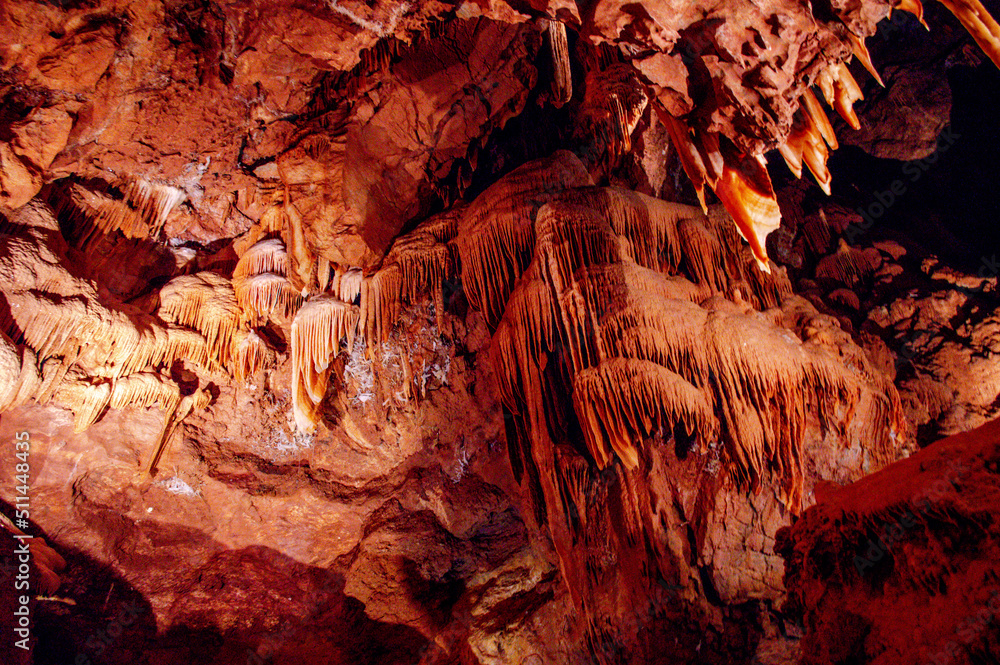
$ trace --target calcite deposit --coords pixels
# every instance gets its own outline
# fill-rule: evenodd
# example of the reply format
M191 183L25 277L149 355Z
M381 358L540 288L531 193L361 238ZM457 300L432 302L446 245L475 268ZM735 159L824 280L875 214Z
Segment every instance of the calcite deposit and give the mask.
M755 1L359 0L12 0L0 6L0 650L2 663L440 665L993 662L1000 654L992 595L998 498L992 488L1000 397L995 201L1000 28L980 0ZM930 483L930 503L906 503Z

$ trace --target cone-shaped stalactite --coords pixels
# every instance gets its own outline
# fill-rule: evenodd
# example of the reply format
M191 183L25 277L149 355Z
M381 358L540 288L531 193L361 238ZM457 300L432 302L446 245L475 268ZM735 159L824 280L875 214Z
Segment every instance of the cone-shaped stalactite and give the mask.
M445 303L444 283L458 276L458 264L455 247L452 242L457 232L458 220L464 212L464 206L455 206L450 210L425 220L412 231L396 239L378 271L369 279L362 279L359 271L355 282L347 282L347 276L340 279L340 298L351 303L356 295L361 295L361 331L367 340L377 344L386 340L403 307L418 302L421 297L429 297L434 304L438 331L443 329Z
M346 349L353 345L359 318L359 308L330 295L321 295L308 300L296 314L291 326L292 397L295 421L300 431L314 431L319 420L318 407L326 392L328 381L328 369L330 361L340 352L342 339L347 338Z
M162 319L198 330L204 335L210 352L215 360L223 367L229 367L234 333L240 328L240 312L236 297L230 280L210 272L202 272L194 275L184 275L173 279L159 291L160 305L158 314Z

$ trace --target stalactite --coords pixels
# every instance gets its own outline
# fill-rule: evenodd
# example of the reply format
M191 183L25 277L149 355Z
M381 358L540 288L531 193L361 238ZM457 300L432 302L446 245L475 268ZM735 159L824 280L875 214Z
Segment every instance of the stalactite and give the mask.
M305 293L314 290L315 283L313 270L316 260L307 246L302 217L295 205L290 202L287 191L283 200L283 213L287 223L285 231L285 237L289 260L287 276L289 281L296 290Z
M914 14L919 22L929 31L929 27L924 19L924 12L921 0L897 0L894 7L896 9Z
M0 384L0 413L26 403L37 395L41 388L42 378L37 365L37 359L33 351L26 346L18 347L2 332L0 333L0 368L8 381Z
M833 423L838 413L869 409L859 420L865 426L873 457L889 459L892 433L900 429L901 410L893 386L873 373L846 370L833 356L788 337L775 323L776 316L756 313L748 304L740 305L740 288L759 291L776 300L788 291L738 279L706 279L698 285L676 272L682 268L705 275L709 268L663 263L646 268L635 261L635 247L645 257L669 254L662 245L654 253L641 242L631 243L630 231L649 243L649 219L638 225L635 214L623 213L621 192L581 189L542 206L535 216L533 258L513 288L491 349L503 403L525 423L534 449L546 450L566 432L559 409L572 408L584 432L586 449L600 469L617 457L627 466L638 464L638 443L649 437L672 432L677 425L703 443L722 440L731 480L752 490L770 479L791 511L798 510L802 496L802 435L813 412L825 423ZM712 246L707 238L728 228L709 219L699 222L696 208L665 214L663 240L680 244L683 238L701 238L697 246ZM718 241L711 271L717 274L742 261L740 247ZM730 301L710 294L721 292L735 299Z
M417 303L423 296L429 296L434 304L437 327L439 332L444 330L444 283L457 276L457 260L455 247L451 242L457 232L458 219L464 212L463 206L459 205L448 211L434 216L418 225L413 231L396 239L375 275L366 280L366 287L361 309L361 329L366 338L379 343L387 339L404 305Z
M331 269L330 260L325 257L321 256L317 258L317 276L319 291L322 292L327 290L331 276Z
M850 71L843 62L830 65L819 73L815 83L821 90L826 100L853 129L860 130L861 124L853 108L854 103L864 99L860 88Z
M180 399L180 391L177 384L161 375L149 372L142 372L123 377L114 381L109 402L110 408L123 409L128 407L141 408L156 406L169 410L173 409Z
M53 395L54 399L74 412L74 432L83 432L98 420L107 409L142 408L155 406L170 411L174 410L181 398L177 384L155 373L141 372L113 380L95 380L74 369L60 384Z
M535 378L545 354L559 347L561 343L555 321L556 315L547 286L537 275L538 269L533 264L522 276L511 295L503 317L493 336L493 343L490 355L496 366L507 368L519 368L523 371L501 372L497 374L500 395L508 409L521 414L524 404L531 404L536 400Z
M151 317L105 309L82 298L53 300L44 293L8 292L8 298L17 316L2 323L3 330L16 342L25 344L43 360L52 357L64 358L69 362L81 362L97 375L112 377L126 375L145 368L165 365L177 358L187 358L195 362L206 363L208 358L205 338L195 332L166 327Z
M572 78L570 63L570 56L565 24L559 21L551 20L545 20L549 43L553 69L553 77L554 105L560 107L569 102L573 95Z
M781 214L762 156L735 155L727 161L715 190L718 197L732 217L740 234L750 245L759 268L765 272L770 272L765 243L767 235L780 226Z
M462 261L463 281L470 304L482 312L489 326L495 326L501 317L505 303L517 278L525 269L530 259L530 248L534 240L531 212L566 189L594 184L579 158L567 151L558 151L548 158L522 165L493 184L470 205L459 221L459 230L456 240Z
M849 38L851 42L853 54L880 85L884 88L885 84L872 63L871 57L863 38L849 31Z
M166 345L163 345L158 334L152 342L158 349L162 349L162 361L157 363L151 362L146 364L154 366L167 366L177 359L184 359L198 365L209 365L211 360L208 343L203 335L195 331L175 326L166 326ZM141 360L142 354L136 354L139 359L135 364L138 370L142 367Z
M185 199L184 191L168 185L149 182L141 178L128 178L113 183L103 192L89 189L80 184L71 184L62 190L55 203L57 216L74 228L77 241L85 246L97 238L99 234L107 235L119 230L127 238L154 238L159 234L171 211ZM115 191L120 192L120 198L115 196Z
M360 309L361 331L364 338L378 344L387 339L398 316L402 305L403 279L403 272L401 267L396 263L385 266L369 279L365 280L361 286L361 305Z
M268 238L257 242L244 252L235 268L232 283L238 305L244 320L254 325L265 324L273 317L280 321L286 320L301 305L302 299L300 294L291 286L286 277L288 265L287 254L283 243L280 239Z
M256 325L263 324L272 318L282 321L286 320L301 306L302 298L294 289L283 275L271 273L262 273L233 281L234 292L238 306L244 320Z
M747 287L746 297L757 306L774 306L788 288L782 280L756 279L734 250L740 244L731 221L726 215L703 216L696 208L662 201L617 188L582 188L562 191L555 195L535 198L540 204L547 200L559 200L597 207L609 217L615 232L629 239L640 264L658 270L679 271L683 262L688 278L697 284L727 290L730 284L744 283ZM501 270L494 267L499 263L500 256L486 264L494 284L484 280L481 287L475 266L484 264L481 258L490 249L479 245L493 241L491 235L480 234L470 237L459 236L457 240L464 266L470 266L462 274L471 302L489 302L490 298L498 299L523 270L524 259ZM521 230L519 238L506 238L509 251L516 257L523 257L529 252L534 235L531 220L532 208L523 207L517 217L513 211L505 217L506 227L497 231ZM487 190L472 206L485 205L495 194ZM724 251L718 237L724 237L730 248ZM733 229L734 233L718 228L726 225ZM493 295L487 291L499 287L499 292ZM479 289L488 290L482 295ZM472 233L471 225L465 227Z
M795 118L796 122L785 143L778 147L790 170L800 179L802 175L802 163L806 164L825 193L830 196L831 177L827 165L830 150L837 150L838 143L828 118L820 103L811 90L805 90L800 101L801 107Z
M232 284L229 280L211 272L202 272L194 275L185 275L175 278L166 284L159 292L160 304L158 314L163 320L193 328L203 334L211 354L223 366L228 366L233 335L240 326L240 311Z
M608 163L612 163L631 150L631 137L649 101L649 97L645 87L639 79L634 68L629 63L615 63L604 69L593 69L588 72L585 82L584 97L578 116L576 133L579 140L592 144L597 139L604 139L598 144L606 146ZM588 155L592 159L597 155Z
M266 367L273 365L275 361L275 353L263 338L254 331L239 331L234 338L233 363L233 373L237 381L248 382L257 372Z
M653 106L667 129L684 169L694 186L703 210L708 211L704 196L704 188L706 184L712 188L732 217L740 234L749 243L761 271L770 272L765 245L766 236L780 225L780 211L762 156L740 154L731 143L720 141L718 136L710 132L695 134L680 120L672 116L657 103Z
M352 303L360 297L362 283L364 279L362 271L356 267L343 272L339 277L336 290L334 294L341 300L347 303Z
M703 394L680 376L653 362L627 358L611 358L597 366L583 370L573 378L573 405L584 432L588 448L600 468L606 467L610 460L612 451L629 469L638 466L637 441L670 430L678 423L683 423L689 431L712 437L718 426L718 421Z
M244 278L265 273L273 273L283 276L287 274L287 256L283 242L279 239L272 238L259 241L252 246L240 257L233 274L234 281Z
M53 396L57 401L74 412L74 432L78 433L84 431L91 425L97 421L107 408L110 402L112 387L110 382L92 384L86 381L86 376L68 377L67 381L63 381Z
M179 398L178 386L158 373L181 359L217 371L226 359L228 339L237 328L236 303L229 280L210 273L178 277L151 298L151 308L159 307L169 321L165 323L135 306L100 297L94 285L67 272L66 247L53 238L60 228L50 208L37 201L19 210L15 219L23 230L19 236L0 237L0 286L7 304L0 318L0 328L8 337L2 340L8 376L14 376L18 354L20 358L16 384L2 396L4 409L33 399L43 404L53 399L75 411L75 427L82 431L108 408L155 405L173 408ZM169 206L153 192L139 208L148 215L164 215ZM129 195L136 199L146 195L138 184ZM211 338L211 343L199 332L190 328L199 326Z
M996 65L1000 68L1000 25L989 13L979 0L939 0L943 5L953 13L972 36L977 43Z
M684 123L670 114L658 103L654 103L654 109L667 130L685 172L693 185L703 211L708 210L704 194L705 184L714 187L721 177L724 167L722 155L719 149L717 138L708 135L696 138Z
M329 362L340 353L342 339L347 338L346 349L353 346L359 318L359 308L329 295L320 295L306 301L293 320L291 330L292 393L294 415L298 428L303 431L313 431L318 423L317 408L326 391Z

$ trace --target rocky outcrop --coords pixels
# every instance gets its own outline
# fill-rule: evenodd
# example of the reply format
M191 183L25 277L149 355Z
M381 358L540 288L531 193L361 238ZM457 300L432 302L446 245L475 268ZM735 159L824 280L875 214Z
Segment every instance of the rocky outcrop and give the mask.
M995 566L997 541L995 511L998 504L996 475L1000 461L1000 421L995 420L979 428L935 443L918 453L844 488L825 487L812 508L793 526L780 532L776 547L785 559L789 609L803 616L802 664L856 661L871 663L970 663L997 659L997 615L1000 610L1000 583Z
M149 657L171 657L183 662L228 663L271 662L295 655L311 662L391 663L442 662L472 649L483 662L506 662L509 653L545 652L564 594L543 551L533 545L509 496L510 478L503 461L502 430L483 365L477 370L428 333L429 319L410 320L417 337L389 339L378 366L359 353L338 365L339 396L324 407L332 427L313 437L297 434L289 418L288 365L255 375L255 386L222 390L209 410L189 418L151 479L141 470L160 431L158 412L133 409L111 412L84 433L72 432L72 419L57 407L23 407L7 412L0 427L5 437L23 429L31 434L33 521L53 533L69 564L56 599L35 604L37 662L56 662L79 651L95 662L140 662ZM403 397L398 344L420 345L442 366L430 366L420 402ZM128 620L124 631L108 634L107 624Z
M796 283L796 290L823 312L836 317L843 329L849 331L875 365L895 382L913 439L920 445L979 426L1000 415L996 401L1000 383L996 361L996 270L991 257L983 256L976 270L951 266L890 228L868 233L874 222L838 202L822 201L817 211L796 219L794 212L774 245L776 257L786 264ZM801 210L806 205L793 188L782 194L789 197L789 210Z

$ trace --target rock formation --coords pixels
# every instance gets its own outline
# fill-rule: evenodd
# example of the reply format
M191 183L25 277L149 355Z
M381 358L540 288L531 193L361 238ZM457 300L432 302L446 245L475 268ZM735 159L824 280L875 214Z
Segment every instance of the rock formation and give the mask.
M976 662L997 653L996 615L1000 612L994 512L998 503L995 475L998 468L1000 422L995 420L979 428L937 442L908 459L845 488L826 489L817 502L792 528L780 532L777 547L785 557L789 604L802 613L807 632L803 644L803 663L843 662L851 659L874 663Z
M904 229L913 207L895 206L909 187L881 160L877 215L857 185L868 159L898 158L926 191L946 190L932 165L950 146L942 130L966 108L947 72L1000 67L1000 28L979 0L866 0L667 3L557 0L230 2L11 2L0 7L0 437L0 510L4 543L32 537L29 648L2 644L10 663L416 663L420 664L914 662L942 651L959 663L998 654L991 614L961 647L948 647L945 607L988 605L990 529L999 506L988 488L992 426L916 451L942 434L957 434L1000 416L1000 373L994 357L996 272L962 266L969 242L940 257ZM878 557L890 564L870 576L854 564L876 525L900 517L904 495L942 464L942 454L967 461L974 494L958 496L964 477L911 522L918 538ZM884 609L890 603L920 608L921 621L893 621ZM963 222L946 213L922 227L946 237ZM984 553L948 559L949 543L972 538ZM898 109L916 90L926 90L913 123ZM2 569L4 612L20 602Z

